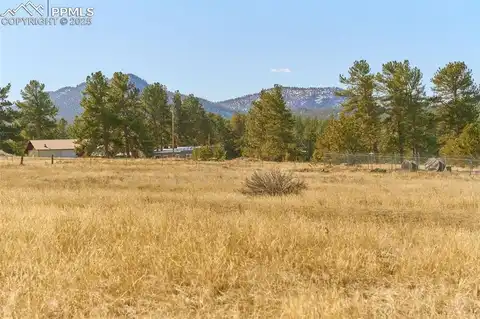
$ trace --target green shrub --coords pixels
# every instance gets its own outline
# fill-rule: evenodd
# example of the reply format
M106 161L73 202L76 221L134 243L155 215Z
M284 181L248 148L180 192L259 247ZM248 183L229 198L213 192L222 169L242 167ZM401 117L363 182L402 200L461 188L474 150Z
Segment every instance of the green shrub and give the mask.
M211 148L207 146L203 146L199 148L195 148L192 153L192 158L195 160L207 160L211 158L212 156Z
M192 158L195 160L202 161L211 161L209 160L220 161L225 160L226 156L226 152L223 146L221 145L216 145L212 146L203 146L199 148L194 149L192 154Z
M214 159L218 161L222 161L226 159L226 151L222 145L215 145L212 150L213 156Z

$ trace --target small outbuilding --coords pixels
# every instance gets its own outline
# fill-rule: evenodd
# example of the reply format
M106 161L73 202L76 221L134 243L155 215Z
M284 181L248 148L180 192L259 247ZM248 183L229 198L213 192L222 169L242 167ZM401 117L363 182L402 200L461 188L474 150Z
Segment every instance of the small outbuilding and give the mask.
M64 139L60 140L30 140L26 147L25 154L32 157L51 157L52 155L57 158L76 158L77 156L75 149L75 139Z
M177 147L174 149L170 148L166 148L162 150L155 150L154 153L154 157L156 158L160 158L179 157L184 158L191 157L193 153L194 149L202 147L200 146L185 146L183 147Z

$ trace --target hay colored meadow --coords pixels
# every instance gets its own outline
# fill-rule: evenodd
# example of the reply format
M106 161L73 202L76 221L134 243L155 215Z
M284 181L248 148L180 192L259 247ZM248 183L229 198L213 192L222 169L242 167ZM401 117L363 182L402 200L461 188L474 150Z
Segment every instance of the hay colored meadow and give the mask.
M58 161L52 166L48 160L26 159L24 167L4 159L0 163L0 316L7 318L332 318L471 318L480 316L480 178L466 174L389 172L385 174L374 174L367 171L335 167L324 173L322 167L296 163L278 164L242 161L211 163L164 160L84 160ZM244 179L258 169L268 169L274 167L293 172L307 183L308 189L301 194L283 197L248 197L240 192Z

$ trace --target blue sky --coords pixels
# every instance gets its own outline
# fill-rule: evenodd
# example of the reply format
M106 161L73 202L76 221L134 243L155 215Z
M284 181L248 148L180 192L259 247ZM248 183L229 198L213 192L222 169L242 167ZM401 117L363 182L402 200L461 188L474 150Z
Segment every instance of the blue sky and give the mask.
M280 0L205 1L199 0L140 0L134 1L116 0L51 0L51 6L95 7L94 23L88 27L9 27L0 26L0 85L12 82L12 99L18 99L20 91L30 79L36 79L46 84L47 90L55 90L64 86L80 84L92 72L100 70L110 77L114 71L133 73L150 82L160 82L170 89L193 94L216 101L256 92L277 83L290 86L325 86L338 85L338 75L346 72L355 59L366 59L375 71L379 71L383 62L407 59L423 70L425 81L429 81L436 69L450 61L461 60L466 62L480 81L480 1L410 0L394 1L366 0L362 1L346 0L327 1L313 0L284 1ZM23 0L1 0L0 11L15 7ZM288 69L292 72L271 72L272 69ZM35 0L42 5L44 0Z

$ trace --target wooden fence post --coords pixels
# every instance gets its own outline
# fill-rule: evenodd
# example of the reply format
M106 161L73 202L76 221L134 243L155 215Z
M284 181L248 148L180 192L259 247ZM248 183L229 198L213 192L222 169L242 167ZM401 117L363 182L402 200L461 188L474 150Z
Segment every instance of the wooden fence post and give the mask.
M21 156L20 165L25 165L23 164L24 156L23 155Z
M51 158L51 163L53 166L54 160L54 156L52 153Z

